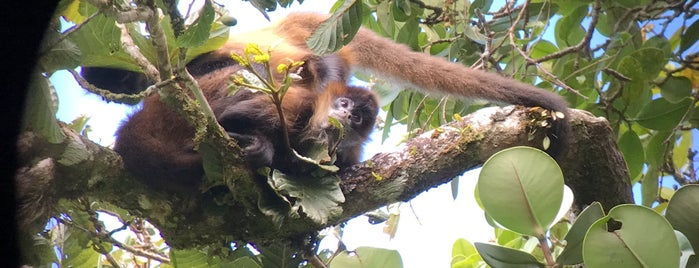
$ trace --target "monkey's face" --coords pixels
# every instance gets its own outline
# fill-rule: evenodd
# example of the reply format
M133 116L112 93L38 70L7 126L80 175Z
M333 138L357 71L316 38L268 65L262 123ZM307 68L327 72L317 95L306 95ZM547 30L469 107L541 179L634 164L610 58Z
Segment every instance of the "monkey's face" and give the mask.
M370 91L366 89L358 87L346 87L343 95L337 97L332 101L328 116L335 118L343 125L345 135L343 143L350 144L360 144L366 141L374 126L378 111L378 103L374 94Z

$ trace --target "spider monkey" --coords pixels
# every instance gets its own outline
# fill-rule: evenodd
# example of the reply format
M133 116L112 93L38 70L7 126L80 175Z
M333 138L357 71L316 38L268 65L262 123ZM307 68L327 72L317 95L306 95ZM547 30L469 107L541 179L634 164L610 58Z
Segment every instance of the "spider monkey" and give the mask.
M290 60L306 60L306 76L291 88L283 106L290 135L293 141L292 148L303 151L307 141L334 139L333 131L327 125L327 117L341 115L343 122L354 134L339 144L337 164L342 168L355 164L375 118L378 107L376 98L370 91L346 85L351 69L365 69L424 91L455 95L462 98L483 99L527 106L538 106L567 115L553 120L550 154L557 155L564 147L568 125L568 105L559 95L501 76L469 68L463 65L411 50L406 46L379 36L366 28L360 28L352 41L334 54L326 56L314 56L307 46L306 41L328 16L309 13L294 13L269 27L252 33L235 36L222 48L198 57L188 64L188 70L196 76L222 126L234 137L240 141L246 152L246 158L253 167L266 165L283 170L293 170L297 163L288 161L288 150L280 146L279 126L266 98L243 91L227 98L224 93L228 76L239 69L229 56L231 52L239 52L249 43L260 44L262 50L274 45L270 66ZM158 184L168 184L173 181L194 182L203 175L201 160L192 145L193 130L171 110L153 96L145 99L144 108L120 128L115 150L123 156L128 169L140 177L148 178ZM124 75L87 69L82 71L87 80L103 82L106 87L137 88L144 80L131 78L124 80Z
M345 70L332 67L346 65L336 54L323 57L308 55L300 73L302 79L294 83L287 92L282 103L291 147L302 155L316 143L338 144L336 165L343 168L358 162L363 144L373 128L378 110L378 102L375 95L367 89L345 85L349 74ZM280 119L276 108L268 96L245 89L238 89L233 95L229 95L230 76L243 68L229 57L211 61L197 59L186 66L198 82L218 121L231 136L236 139L245 152L245 158L252 170L262 167L269 166L288 174L299 175L309 172L313 165L296 160L283 140ZM115 150L121 155L127 169L149 185L162 189L180 192L191 191L192 185L197 185L204 174L201 157L193 148L194 130L186 121L168 106L161 102L157 94L145 99L142 110L134 114L118 129ZM329 116L335 117L344 127L344 137L340 142L338 130L327 123ZM88 81L100 78L105 84L105 77L96 77L93 68L86 68ZM141 80L135 85L140 86L148 85ZM125 86L121 83L116 86Z
M448 94L467 99L481 99L531 107L538 106L562 114L562 118L556 118L552 121L551 146L547 152L554 156L559 155L565 146L568 129L568 104L561 96L512 79L479 70L469 68L459 63L455 63L439 57L433 57L424 53L412 51L409 47L380 36L368 29L361 27L352 40L336 53L348 65L341 68L358 69L362 69L419 90L441 94ZM284 41L275 48L284 52L285 56L298 59L313 54L307 46L306 41L310 36L324 21L329 15L309 13L294 13L266 28L252 33L235 36L222 48L206 55L206 61L212 61L224 57L231 51L238 49L243 43L274 44Z

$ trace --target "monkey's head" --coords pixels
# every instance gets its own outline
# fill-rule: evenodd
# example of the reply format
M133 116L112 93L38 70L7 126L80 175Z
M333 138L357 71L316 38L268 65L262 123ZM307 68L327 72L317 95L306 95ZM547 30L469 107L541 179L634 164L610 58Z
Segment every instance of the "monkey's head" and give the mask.
M339 131L336 127L329 123L329 117L335 118L343 127L344 135L339 145L340 152L344 148L360 148L367 139L374 127L379 107L377 99L374 93L365 88L350 86L343 83L335 82L330 82L316 102L316 112L311 121L311 125L323 130L326 134L330 144L336 143L339 136Z

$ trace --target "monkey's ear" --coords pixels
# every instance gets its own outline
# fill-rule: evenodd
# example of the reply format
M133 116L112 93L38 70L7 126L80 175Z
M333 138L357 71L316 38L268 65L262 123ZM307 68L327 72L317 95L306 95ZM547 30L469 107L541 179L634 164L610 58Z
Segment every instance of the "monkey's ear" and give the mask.
M83 67L81 73L84 79L95 86L99 88L107 90L113 93L132 94L138 93L144 90L153 83L142 73L113 68L101 67Z

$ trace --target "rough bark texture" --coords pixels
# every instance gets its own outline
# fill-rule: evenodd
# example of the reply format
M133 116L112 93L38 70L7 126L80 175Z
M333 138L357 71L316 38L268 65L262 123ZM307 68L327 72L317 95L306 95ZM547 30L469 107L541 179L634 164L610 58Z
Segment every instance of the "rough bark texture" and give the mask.
M52 145L30 132L23 133L19 138L20 158L23 168L19 170L17 178L23 227L28 231L34 231L54 211L50 209L57 199L86 196L94 200L109 202L125 209L136 215L143 215L158 227L171 246L180 248L214 244L234 240L264 242L282 238L301 237L323 227L304 217L286 220L280 229L273 228L273 221L256 210L245 209L241 204L221 200L230 200L228 190L217 188L198 196L179 196L150 190L124 172L120 158L111 150L97 145L63 127L69 138L62 144ZM503 108L487 108L465 117L460 121L443 126L437 131L426 133L388 152L377 154L369 160L339 174L342 179L342 188L346 198L341 217L331 220L328 225L336 224L363 213L393 202L409 200L425 190L447 182L466 171L479 166L492 154L502 149L519 145L526 145L540 148L545 131L532 127L531 110L523 107L508 106ZM569 149L559 159L567 184L575 192L577 210L594 201L600 201L607 210L617 204L633 202L628 172L623 158L616 145L615 135L604 118L596 118L583 111L572 111L571 118L572 129L570 133ZM255 199L256 193L233 193L234 198Z

